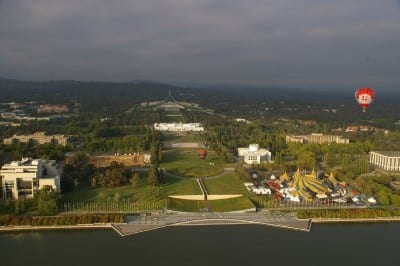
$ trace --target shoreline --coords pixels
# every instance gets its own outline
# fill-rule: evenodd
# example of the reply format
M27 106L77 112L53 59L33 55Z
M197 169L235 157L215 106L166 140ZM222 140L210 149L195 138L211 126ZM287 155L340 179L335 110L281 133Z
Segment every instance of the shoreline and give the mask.
M3 232L8 232L29 231L36 231L57 230L81 230L86 229L84 230L105 229L112 229L112 224L110 223L107 223L103 224L89 224L67 225L56 225L50 226L52 225L42 226L34 226L30 225L16 226L11 225L5 226L0 226L0 233Z
M310 218L312 221L312 223L339 223L381 223L396 222L400 222L400 217L377 217L375 218Z
M117 224L109 223L105 223L103 224L89 224L67 225L58 225L34 226L30 225L16 226L12 225L4 226L0 226L0 234L3 232L19 232L40 231L63 230L86 230L107 229L111 229L115 231L114 225L126 225L126 223L115 223ZM376 218L310 218L312 224L321 224L360 223L400 223L400 217L378 217ZM289 229L284 226L275 226L269 225L276 228ZM297 219L300 220L305 220L303 219ZM217 225L222 225L221 223Z

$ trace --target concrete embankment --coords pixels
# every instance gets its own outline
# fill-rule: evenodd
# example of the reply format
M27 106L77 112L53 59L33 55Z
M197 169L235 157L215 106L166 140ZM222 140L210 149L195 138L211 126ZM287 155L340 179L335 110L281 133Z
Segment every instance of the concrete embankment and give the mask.
M166 227L177 226L198 226L221 225L244 224L255 224L282 228L308 232L311 228L312 221L309 219L300 220L295 217L295 214L285 214L277 216L262 212L248 213L219 213L208 212L204 213L169 214L167 214L132 216L127 218L127 224L113 225L113 229L122 236L134 235L139 233Z
M0 226L0 232L22 231L32 231L53 230L73 230L94 229L111 229L112 227L113 226L109 223L105 223L107 224L87 224L69 225L65 225L43 226L32 226L28 225L24 226Z
M400 217L378 217L374 218L312 218L312 222L315 223L371 223L396 222L400 222Z

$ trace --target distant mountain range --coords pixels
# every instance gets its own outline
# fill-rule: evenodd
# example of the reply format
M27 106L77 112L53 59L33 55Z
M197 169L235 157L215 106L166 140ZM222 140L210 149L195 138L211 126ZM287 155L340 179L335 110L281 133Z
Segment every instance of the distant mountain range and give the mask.
M44 92L56 91L60 93L62 92L71 95L85 91L89 91L99 93L106 91L123 92L134 91L141 95L145 93L152 98L158 96L167 96L170 89L174 94L191 93L208 95L208 94L225 96L229 98L229 96L256 97L263 97L275 99L317 100L348 99L354 99L353 90L334 89L326 90L298 88L276 87L259 87L249 86L223 85L207 85L203 86L199 85L180 82L175 82L171 84L148 80L135 80L124 82L86 81L63 80L49 81L23 81L5 78L0 78L0 91L3 95L16 92L15 90L22 92L27 92L32 90ZM396 99L400 98L400 90L389 90L381 91L377 90L377 97L388 99Z

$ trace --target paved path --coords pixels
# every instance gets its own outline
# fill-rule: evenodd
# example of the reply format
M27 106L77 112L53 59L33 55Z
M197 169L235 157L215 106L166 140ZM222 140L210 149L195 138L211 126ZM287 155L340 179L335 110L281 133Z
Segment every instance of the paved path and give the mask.
M199 142L177 142L169 141L165 141L162 143L162 147L166 149L171 149L190 148L202 148L204 147L203 143Z
M308 232L311 228L311 219L307 219L301 220L297 219L295 213L274 213L266 212L244 213L208 213L167 214L158 214L134 216L129 216L127 219L127 224L115 224L111 227L122 236L126 236L170 226L188 226L211 225L244 224L257 224L277 227Z

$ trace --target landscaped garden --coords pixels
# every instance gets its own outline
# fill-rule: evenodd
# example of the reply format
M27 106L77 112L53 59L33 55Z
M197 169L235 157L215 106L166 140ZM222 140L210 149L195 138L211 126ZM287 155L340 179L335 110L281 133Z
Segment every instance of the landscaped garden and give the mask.
M172 149L163 152L163 159L161 167L166 169L167 172L173 175L185 177L201 177L214 176L223 173L224 167L223 162L222 164L217 155L214 151L207 150L207 156L204 160L200 160L198 156L198 149Z
M170 195L184 195L201 194L201 191L196 181L191 179L183 179L171 177L166 177L166 183L158 187L151 186L147 184L146 172L141 174L140 182L137 186L127 185L115 188L92 188L85 184L78 185L75 190L64 194L62 201L66 204L62 206L66 211L75 210L99 210L103 209L109 211L130 211L163 209L166 205L166 198Z

